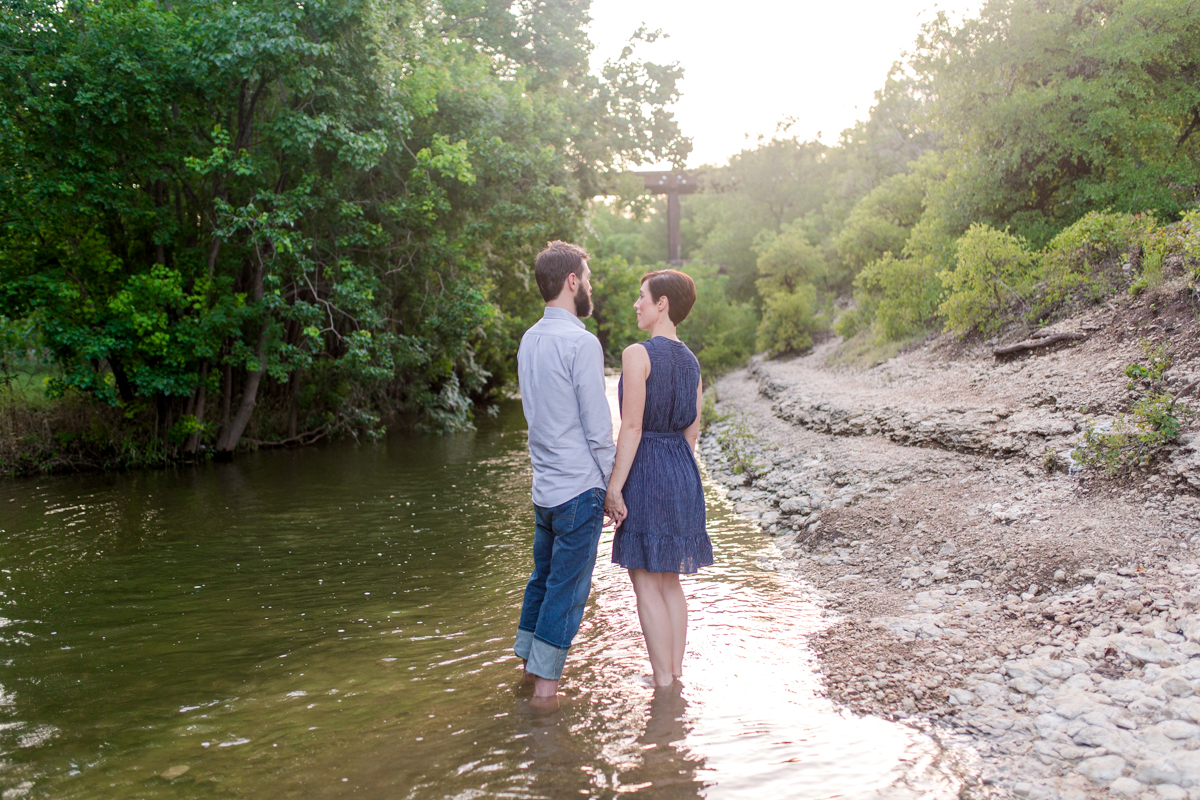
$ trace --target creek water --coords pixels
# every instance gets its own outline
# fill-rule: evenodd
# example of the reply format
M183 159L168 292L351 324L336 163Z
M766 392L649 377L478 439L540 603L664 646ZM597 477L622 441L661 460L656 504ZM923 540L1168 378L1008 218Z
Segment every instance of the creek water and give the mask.
M3 798L365 797L369 798L608 797L634 792L652 798L953 797L960 786L935 743L910 727L843 714L817 695L813 659L802 638L822 625L819 611L802 590L756 564L769 545L709 487L708 512L717 565L685 580L692 615L683 687L656 694L641 677L648 668L627 577L608 561L612 534L604 535L589 608L563 679L564 701L556 712L531 708L510 648L530 559L532 528L526 439L519 404L508 403L474 433L447 437L393 436L383 443L252 454L233 463L155 472L46 478L5 483L0 492L0 788Z

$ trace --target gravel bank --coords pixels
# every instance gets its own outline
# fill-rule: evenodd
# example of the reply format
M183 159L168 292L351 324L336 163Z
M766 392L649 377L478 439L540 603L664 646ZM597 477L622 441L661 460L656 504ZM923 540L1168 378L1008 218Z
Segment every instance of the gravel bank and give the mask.
M757 363L716 383L718 410L724 417L701 438L702 457L738 512L758 520L776 544L776 556L763 563L815 588L827 601L831 625L815 638L829 695L856 711L932 724L953 746L969 748L977 771L971 795L1046 798L1137 797L1200 798L1200 495L1192 438L1154 469L1122 482L1068 474L1069 454L1087 418L1118 412L1124 387L1121 365L1137 360L1137 341L1110 320L1107 333L1077 347L997 365L980 353L957 353L952 361L935 346L856 373L825 368L829 345L787 363ZM1172 371L1178 383L1198 371L1186 355Z

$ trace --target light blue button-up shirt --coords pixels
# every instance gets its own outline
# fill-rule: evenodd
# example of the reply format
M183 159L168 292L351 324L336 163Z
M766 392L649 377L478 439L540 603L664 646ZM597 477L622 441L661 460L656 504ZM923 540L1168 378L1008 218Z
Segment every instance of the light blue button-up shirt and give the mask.
M533 469L532 499L536 505L549 508L561 505L591 488L606 488L614 464L615 450L611 415L605 392L602 348L597 338L586 329L578 317L563 309L547 306L543 318L529 329L522 338L518 354L518 374L523 408L528 427L528 440Z

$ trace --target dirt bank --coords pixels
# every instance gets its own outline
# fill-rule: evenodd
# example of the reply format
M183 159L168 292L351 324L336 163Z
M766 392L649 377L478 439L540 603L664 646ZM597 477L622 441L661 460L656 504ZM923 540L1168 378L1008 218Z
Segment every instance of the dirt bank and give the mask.
M1055 326L1053 331L1083 333L1087 339L1002 362L992 358L992 343L963 344L944 338L867 370L830 369L826 363L835 342L792 361L754 363L716 383L718 420L701 439L704 458L737 510L756 519L775 538L778 556L765 564L815 587L828 601L832 625L816 639L829 695L862 713L926 720L979 755L975 796L1200 798L1200 443L1193 417L1175 445L1148 466L1116 480L1077 465L1071 455L1088 426L1124 414L1132 401L1124 368L1144 357L1144 342L1166 344L1174 358L1165 385L1173 393L1200 375L1195 314L1183 293L1173 303L1147 298L1114 303Z

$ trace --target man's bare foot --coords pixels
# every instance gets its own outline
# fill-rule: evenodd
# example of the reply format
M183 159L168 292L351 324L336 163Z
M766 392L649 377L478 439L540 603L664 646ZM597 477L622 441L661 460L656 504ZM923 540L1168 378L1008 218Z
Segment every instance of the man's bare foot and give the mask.
M561 707L561 696L555 695L548 697L530 697L528 701L530 708L537 712L549 712L558 711Z
M539 700L557 697L558 681L543 678L539 676L535 676L533 697Z
M523 661L522 669L523 671L522 682L521 680L522 685L529 685L534 683L536 679L535 675L526 669L527 661Z

